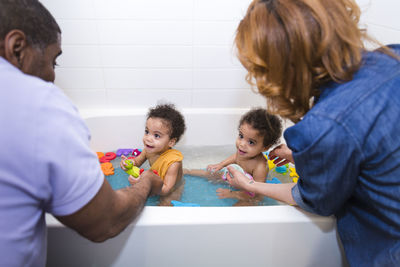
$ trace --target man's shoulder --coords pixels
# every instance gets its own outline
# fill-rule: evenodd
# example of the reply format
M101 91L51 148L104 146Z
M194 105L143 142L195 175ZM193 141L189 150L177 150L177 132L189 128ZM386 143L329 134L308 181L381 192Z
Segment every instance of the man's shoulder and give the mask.
M8 92L13 93L20 94L21 98L22 97L26 96L33 97L47 92L57 87L53 83L47 82L35 76L29 75L24 73L20 70L1 57L0 58L0 75L1 87L6 88Z

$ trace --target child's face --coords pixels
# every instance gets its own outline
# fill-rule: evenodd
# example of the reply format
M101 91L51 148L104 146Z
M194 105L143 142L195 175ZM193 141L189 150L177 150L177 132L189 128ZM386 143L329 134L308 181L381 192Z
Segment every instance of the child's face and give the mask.
M175 145L175 139L170 139L169 132L170 134L170 129L162 119L156 118L149 118L146 122L145 135L144 133L143 140L144 148L148 153L155 154L153 153L159 154L163 153L174 145Z
M244 123L240 127L238 136L236 140L237 154L238 158L252 158L259 155L262 152L266 150L266 148L263 144L263 136L260 135L258 130L254 129L250 124Z

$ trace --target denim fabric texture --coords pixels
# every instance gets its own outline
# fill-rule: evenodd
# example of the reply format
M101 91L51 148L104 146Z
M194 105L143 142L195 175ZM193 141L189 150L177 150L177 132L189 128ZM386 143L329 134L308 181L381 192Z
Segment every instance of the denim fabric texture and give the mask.
M400 266L400 62L385 54L376 51L364 53L362 66L351 81L340 84L332 82L321 89L321 94L317 102L301 121L285 131L284 136L290 149L292 149L297 172L300 176L298 183L292 190L292 195L299 206L308 211L322 215L335 215L337 219L337 228L350 266ZM392 50L400 55L400 45L391 45Z

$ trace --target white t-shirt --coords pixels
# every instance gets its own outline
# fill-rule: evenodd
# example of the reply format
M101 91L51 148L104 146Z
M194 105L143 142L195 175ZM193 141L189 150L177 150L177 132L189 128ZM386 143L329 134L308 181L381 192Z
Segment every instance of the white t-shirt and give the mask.
M35 77L24 74L0 56L0 266L44 266L46 259L46 235L45 212L58 216L68 215L77 211L89 202L98 192L104 180L96 154L89 147L90 134L84 122L80 117L77 110L61 90L52 84Z

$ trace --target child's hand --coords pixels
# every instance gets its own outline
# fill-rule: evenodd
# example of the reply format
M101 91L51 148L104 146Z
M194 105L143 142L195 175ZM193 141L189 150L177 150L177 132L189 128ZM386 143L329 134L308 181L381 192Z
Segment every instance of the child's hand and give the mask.
M220 199L230 198L234 198L234 194L231 190L222 188L218 188L216 191L219 198Z
M207 166L207 171L211 172L212 173L219 171L221 168L222 170L223 165L222 167L220 164L211 164Z
M125 172L127 170L125 166L128 165L124 162L127 160L127 157L123 155L121 155L121 160L120 164L121 170L122 168Z

